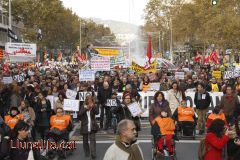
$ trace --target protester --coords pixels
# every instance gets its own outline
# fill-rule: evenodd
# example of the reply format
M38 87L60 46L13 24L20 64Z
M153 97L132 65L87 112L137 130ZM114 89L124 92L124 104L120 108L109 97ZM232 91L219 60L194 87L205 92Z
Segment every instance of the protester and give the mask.
M120 122L117 127L118 135L114 144L111 145L107 150L103 159L104 160L144 160L142 152L138 144L136 143L137 139L136 135L137 135L136 127L133 122L133 121L125 119Z
M154 119L158 116L159 116L162 110L164 110L168 112L166 113L170 116L172 116L171 110L169 106L169 103L165 98L164 94L161 92L159 91L155 93L154 98L154 104L153 102L149 108L149 121L152 126L155 122Z
M229 139L229 131L224 128L225 124L223 120L219 119L215 119L211 124L208 129L207 134L205 139L206 153L204 160L222 160L222 151L224 147L227 143Z
M150 90L150 80L148 76L146 76L148 75L144 76L143 80L140 84L140 85L139 89L144 92L146 92Z
M64 99L66 99L66 96L64 92L59 92L58 94L58 98L55 103L54 106L54 110L56 113L56 109L59 108L63 108L64 103Z
M194 102L196 106L196 110L198 117L198 127L199 133L200 135L204 134L205 131L206 115L208 111L210 103L211 103L211 98L208 92L205 91L204 86L202 83L199 83L197 87L197 92L195 94L194 98Z
M228 127L229 127L228 123L227 123L225 115L220 107L221 106L215 106L215 107L210 115L208 116L206 124L206 128L207 128L211 125L212 121L216 119L220 119L224 121L225 122L225 126Z
M21 114L20 113L17 107L11 107L10 111L9 112L10 114L5 116L4 119L5 123L11 128L9 129L13 129L18 122L19 121L24 119L23 115Z
M51 106L51 105L50 101L44 96L46 96L44 92L40 92L38 95L38 97L35 109L36 115L36 121L35 123L39 133L40 133L41 139L46 139L46 135L48 130L49 130L50 126Z
M99 127L96 121L96 115L99 114L99 109L96 105L94 100L92 96L87 96L85 100L83 105L80 106L79 112L79 116L81 123L81 127L80 132L83 136L83 145L85 156L86 157L92 156L91 157L92 159L96 159L96 137L95 135L99 128ZM89 145L88 138L90 141L90 148ZM90 154L91 152L91 156Z
M181 105L181 101L183 100L184 96L182 92L179 87L178 83L177 82L173 82L171 86L172 86L172 90L171 88L168 92L168 102L171 104L169 104L172 114L176 109L177 107Z
M239 107L239 103L240 105L237 95L235 95L233 90L232 86L228 85L226 88L226 93L222 98L220 104L221 109L222 109L224 114L225 114L227 121L230 124L234 124L234 121L237 116L238 118L238 114L240 114L234 111L237 111L237 107Z

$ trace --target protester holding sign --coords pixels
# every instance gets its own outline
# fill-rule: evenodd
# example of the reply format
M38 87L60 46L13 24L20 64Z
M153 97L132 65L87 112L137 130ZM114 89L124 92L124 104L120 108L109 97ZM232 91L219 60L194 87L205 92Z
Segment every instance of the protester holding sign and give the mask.
M92 156L90 157L93 159L97 158L96 157L96 137L95 135L99 128L99 127L96 120L96 115L99 114L99 109L95 104L94 98L91 96L87 96L85 100L83 105L80 106L79 112L79 116L81 123L81 127L80 132L83 136L83 145L85 156L86 157ZM90 140L90 147L89 149L89 144L88 140ZM90 154L91 152L91 156Z

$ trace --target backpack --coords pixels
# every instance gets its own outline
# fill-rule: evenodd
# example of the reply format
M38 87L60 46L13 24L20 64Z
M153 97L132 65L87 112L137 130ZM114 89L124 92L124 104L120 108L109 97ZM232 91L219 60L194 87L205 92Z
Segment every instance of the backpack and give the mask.
M199 160L204 160L205 156L207 152L208 150L209 152L209 146L207 149L205 142L205 138L203 138L202 140L201 138L200 144L198 150L198 156Z

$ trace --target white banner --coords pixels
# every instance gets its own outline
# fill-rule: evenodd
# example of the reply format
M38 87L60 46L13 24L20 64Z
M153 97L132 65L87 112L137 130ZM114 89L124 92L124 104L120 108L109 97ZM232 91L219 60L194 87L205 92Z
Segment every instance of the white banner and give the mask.
M51 109L54 109L55 104L58 98L59 97L52 96L54 95L49 95L45 98L48 99L50 101L51 105Z
M92 57L91 60L91 69L97 71L109 71L110 69L110 57Z
M64 105L63 109L66 111L79 111L79 100L64 99Z
M79 81L94 81L95 79L95 71L93 70L79 70Z
M36 44L20 43L6 43L5 47L5 51L8 56L9 54L10 61L13 62L24 62L33 61L36 57Z
M73 90L67 89L66 93L66 97L69 99L75 100L77 95L77 92Z

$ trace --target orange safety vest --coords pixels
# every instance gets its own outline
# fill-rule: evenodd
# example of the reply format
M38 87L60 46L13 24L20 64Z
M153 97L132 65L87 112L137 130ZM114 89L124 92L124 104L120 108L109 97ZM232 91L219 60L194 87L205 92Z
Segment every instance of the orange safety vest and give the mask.
M194 120L194 114L195 114L193 109L189 107L180 107L182 106L178 107L178 121L182 122L183 121L188 121L193 122Z
M221 113L220 115L213 113L212 113L207 117L212 120L219 119L223 120L224 122L226 119L224 113Z
M143 86L142 91L145 92L149 91L150 89L150 84L146 85L143 84Z
M12 129L14 129L15 125L17 124L19 120L23 120L24 119L24 115L23 114L19 114L14 117L9 116L11 115L7 115L3 118L5 119L5 123Z
M155 121L159 125L161 134L163 135L167 135L171 134L170 135L174 134L175 126L173 119L169 117L163 118L161 118L160 116L156 118Z
M51 129L56 128L62 131L63 130L67 128L70 122L70 118L71 119L69 115L64 115L60 116L55 115L51 116L50 121L50 123Z

